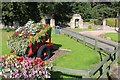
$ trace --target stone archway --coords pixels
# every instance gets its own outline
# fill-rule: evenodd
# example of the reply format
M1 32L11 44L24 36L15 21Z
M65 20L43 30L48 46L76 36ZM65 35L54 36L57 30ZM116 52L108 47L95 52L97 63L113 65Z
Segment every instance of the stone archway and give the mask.
M73 28L77 28L75 27L79 28L82 28L83 26L83 20L79 14L74 14L70 22L70 27Z

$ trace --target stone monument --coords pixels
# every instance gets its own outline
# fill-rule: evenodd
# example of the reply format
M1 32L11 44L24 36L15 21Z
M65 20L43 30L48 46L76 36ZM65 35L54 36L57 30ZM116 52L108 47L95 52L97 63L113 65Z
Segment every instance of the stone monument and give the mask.
M70 27L73 28L83 28L83 20L79 14L74 14L71 20L70 21Z

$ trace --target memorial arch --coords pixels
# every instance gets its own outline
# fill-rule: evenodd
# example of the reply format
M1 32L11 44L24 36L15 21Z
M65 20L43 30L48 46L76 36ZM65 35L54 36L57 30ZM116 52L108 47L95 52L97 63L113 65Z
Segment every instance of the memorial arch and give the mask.
M70 27L73 28L82 28L83 26L83 20L79 14L74 14L71 20L70 21Z

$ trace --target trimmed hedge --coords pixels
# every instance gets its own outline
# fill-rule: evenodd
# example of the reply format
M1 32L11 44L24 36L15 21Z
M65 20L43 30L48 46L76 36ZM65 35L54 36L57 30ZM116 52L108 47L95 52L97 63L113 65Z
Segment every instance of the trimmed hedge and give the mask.
M106 25L112 27L118 27L118 19L116 18L106 18Z

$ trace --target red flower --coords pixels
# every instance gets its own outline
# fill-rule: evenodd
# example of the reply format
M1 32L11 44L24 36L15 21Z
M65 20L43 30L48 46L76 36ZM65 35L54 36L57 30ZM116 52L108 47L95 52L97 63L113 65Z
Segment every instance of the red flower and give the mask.
M40 66L43 66L43 62L44 63L42 59L40 58L36 58L33 63L33 65L40 64L42 65Z
M18 34L18 32L14 32L14 36L17 36Z
M41 25L43 26L44 29L47 25L48 24L46 24Z
M21 62L23 61L23 57L17 57L17 59L20 63Z
M11 49L11 53L15 52L14 51L14 49Z
M31 34L29 34L29 36L34 36Z
M32 47L32 43L30 43L27 45L31 48Z
M41 65L42 67L45 66L44 62L41 62Z

